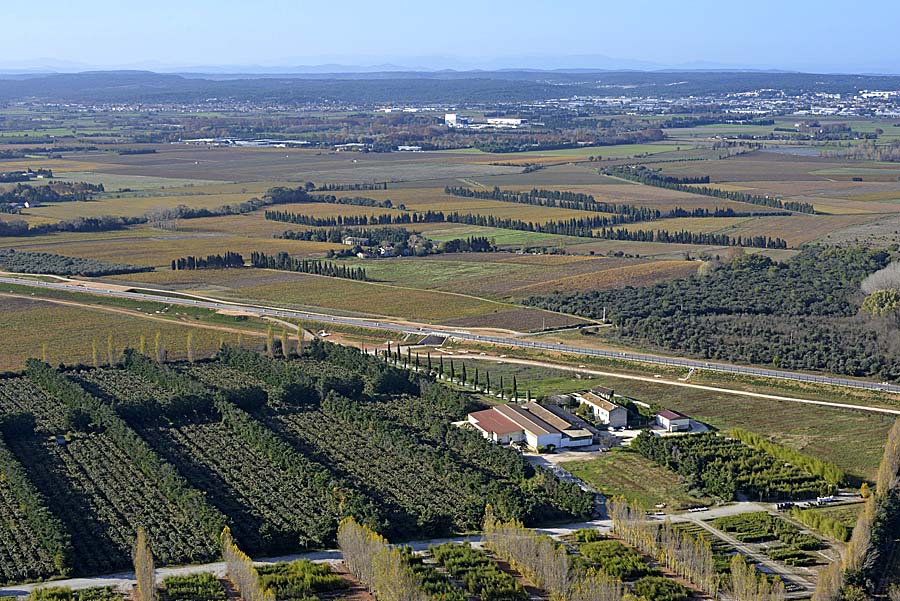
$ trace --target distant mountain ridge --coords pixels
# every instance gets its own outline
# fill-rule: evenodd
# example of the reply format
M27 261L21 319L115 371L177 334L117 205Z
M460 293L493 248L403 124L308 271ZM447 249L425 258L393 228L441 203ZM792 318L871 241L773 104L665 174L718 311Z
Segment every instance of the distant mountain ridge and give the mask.
M159 73L147 71L93 71L80 73L0 75L0 100L9 101L30 98L49 100L105 102L202 102L212 98L291 103L306 103L323 101L353 103L430 103L447 104L489 102L515 102L578 96L647 96L674 97L718 94L773 88L792 94L806 92L852 93L865 89L900 90L900 76L834 75L776 71L714 70L675 71L608 71L565 69L547 71L519 70L489 71L404 71L252 75L248 74Z

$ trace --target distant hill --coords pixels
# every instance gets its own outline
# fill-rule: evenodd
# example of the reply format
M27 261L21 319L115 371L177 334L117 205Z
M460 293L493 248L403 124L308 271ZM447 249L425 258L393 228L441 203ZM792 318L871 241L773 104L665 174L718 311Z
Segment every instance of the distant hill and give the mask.
M162 74L144 71L89 72L72 74L0 75L0 101L33 98L47 100L106 102L197 102L212 98L226 98L287 103L327 101L355 103L439 103L524 101L573 96L655 96L670 97L738 92L772 88L791 94L810 92L850 93L865 89L900 89L900 76L840 75L753 71L667 71L504 70L500 71L447 71L425 72L397 71L357 73L321 73L250 75Z

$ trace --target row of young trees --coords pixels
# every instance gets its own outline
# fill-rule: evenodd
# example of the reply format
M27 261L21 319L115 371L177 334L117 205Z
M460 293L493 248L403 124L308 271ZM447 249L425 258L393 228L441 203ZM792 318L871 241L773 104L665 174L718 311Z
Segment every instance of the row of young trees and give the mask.
M482 393L494 394L501 398L516 401L520 400L517 379L514 374L511 381L504 382L503 377L495 378L492 385L491 373L487 369L482 372L479 368L467 369L466 364L462 363L458 369L452 358L445 364L443 355L439 355L437 361L433 361L430 352L426 353L424 360L418 353L413 354L410 348L403 354L399 345L392 347L390 341L380 354L381 358L388 362L405 369L412 369L417 372L423 371L437 378L449 381ZM525 400L529 403L532 399L530 390L526 390Z
M292 257L287 252L280 252L275 255L270 255L262 252L254 251L251 255L250 262L253 267L280 270L326 276L361 281L368 281L365 269L361 267L353 267L346 265L341 265L328 261L304 259Z
M24 519L28 526L30 535L35 536L50 558L53 566L47 566L60 576L67 576L71 571L72 548L70 536L60 520L49 508L44 498L31 482L24 468L6 446L2 437L12 434L11 430L21 430L12 416L4 416L0 422L0 477L20 508ZM45 566L27 566L31 569L37 570ZM24 532L18 534L25 536Z
M338 526L337 539L344 563L350 572L372 592L379 601L428 601L428 596L422 589L420 581L404 559L402 551L391 547L386 539L372 530L359 524L351 518L345 518Z
M715 568L715 562L710 542L674 527L668 522L663 523L653 522L647 519L646 510L637 503L630 503L621 496L608 501L607 508L613 524L613 529L625 542L652 557L661 565L667 567L711 596L715 597L719 591L720 581Z
M646 185L729 200L791 211L812 214L816 213L814 207L811 203L783 200L779 198L736 191L723 190L715 187L691 185L674 181L654 170L642 165L625 165L603 169L602 174L629 180Z
M245 262L244 257L239 253L231 251L227 251L223 254L208 255L206 258L201 257L189 256L171 260L171 270L191 270L214 269L236 268L245 267Z
M225 527L221 533L222 553L226 566L226 574L239 592L241 601L275 601L275 594L265 587L259 573L254 566L252 559L241 550L234 541L229 528ZM138 601L146 601L144 598Z
M620 496L607 503L614 531L630 544L653 558L661 565L689 581L712 597L716 597L727 581L727 596L734 601L783 601L785 597L785 586L779 578L771 579L748 563L741 553L735 554L731 562L730 571L725 580L717 573L711 545L705 538L697 537L666 522L661 524L648 520L645 509L636 503L631 503Z
M526 528L518 521L499 522L494 517L489 507L486 512L483 530L483 540L487 548L527 576L535 585L549 593L552 599L565 600L574 583L575 575L566 549L551 537L537 534L534 530ZM610 580L611 587L616 588Z
M758 434L738 428L734 428L728 431L729 436L784 461L802 468L809 473L821 477L827 482L835 486L840 486L846 482L846 473L833 463L824 461L796 450L775 443Z

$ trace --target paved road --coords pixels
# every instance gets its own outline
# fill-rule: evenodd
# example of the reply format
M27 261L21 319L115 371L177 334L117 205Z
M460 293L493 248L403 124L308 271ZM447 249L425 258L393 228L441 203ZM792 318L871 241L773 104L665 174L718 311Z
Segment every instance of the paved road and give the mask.
M447 336L461 340L480 343L498 344L524 348L550 350L575 354L646 363L664 366L691 368L785 380L824 384L888 392L900 394L900 385L896 385L788 371L659 356L640 353L611 351L561 344L553 344L507 336L485 335L458 329L441 328L426 324L402 323L324 314L267 306L253 305L210 299L194 299L183 296L168 296L163 293L149 294L140 292L95 287L80 289L70 284L3 276L0 282L55 290L74 291L104 296L143 301L150 301L215 310L239 310L262 317L276 317L379 329L404 334Z

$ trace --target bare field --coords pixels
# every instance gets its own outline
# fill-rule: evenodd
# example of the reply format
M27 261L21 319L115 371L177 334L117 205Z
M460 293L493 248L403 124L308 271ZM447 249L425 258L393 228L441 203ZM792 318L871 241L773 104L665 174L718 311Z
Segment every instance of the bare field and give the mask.
M670 261L656 261L621 267L617 267L580 275L574 275L529 285L519 286L508 291L510 296L522 298L533 295L548 294L557 291L569 292L611 288L647 286L677 278L681 278L696 274L699 267L698 262L669 260Z
M83 202L69 202L46 204L40 207L26 210L24 214L56 221L81 217L118 216L139 217L156 208L172 208L181 205L197 208L213 209L225 205L236 204L247 201L255 195L247 193L217 194L198 194L188 195L128 196L119 198L107 196L94 200Z
M845 228L867 222L878 218L873 215L817 215L793 214L789 217L779 217L771 216L750 218L734 224L717 231L733 237L740 236L765 236L778 237L786 240L789 246L794 247L820 238L830 233L839 231Z
M682 218L670 219L648 222L642 222L625 225L621 227L629 231L648 230L666 230L672 232L685 230L686 231L701 233L727 233L728 230L755 218L747 217L726 217L720 218L710 217L708 218Z

